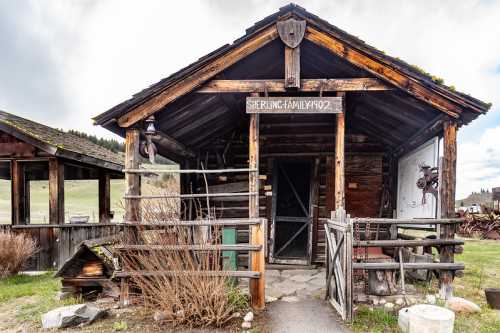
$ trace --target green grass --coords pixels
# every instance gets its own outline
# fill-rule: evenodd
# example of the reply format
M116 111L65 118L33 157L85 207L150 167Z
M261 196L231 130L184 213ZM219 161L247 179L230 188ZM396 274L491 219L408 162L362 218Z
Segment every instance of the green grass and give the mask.
M65 218L68 223L70 216L81 215L90 216L89 222L98 222L98 184L97 180L86 180L76 181L67 180L65 183ZM49 205L49 198L48 181L32 181L30 184L30 199L31 223L35 224L44 223L48 223ZM0 180L0 224L11 223L11 196L10 181ZM115 213L114 221L121 221L124 212L121 202L124 191L124 180L111 180L111 208Z
M371 332L375 333L382 332L399 332L398 325L398 321L397 316L391 313L387 312L382 309L372 309L366 306L361 306L358 310L355 316L353 324L353 328L354 332Z
M500 332L500 310L493 310L487 305L483 289L489 287L500 287L500 242L488 240L474 240L466 239L463 254L455 255L455 261L464 263L466 267L464 277L454 279L454 295L474 302L481 307L481 312L477 314L456 314L454 332L474 332L487 333ZM360 307L352 325L354 332L398 332L397 315L381 310L371 310L367 307ZM429 293L433 294L437 293L437 281L429 285L425 284L417 285L419 292Z
M80 303L80 300L73 298L66 299L61 301L55 300L55 295L60 289L60 279L53 277L53 273L48 273L37 276L17 275L9 278L0 279L0 305L6 305L9 307L16 308L15 319L19 322L27 321L33 323L40 323L41 315L54 308L61 306Z

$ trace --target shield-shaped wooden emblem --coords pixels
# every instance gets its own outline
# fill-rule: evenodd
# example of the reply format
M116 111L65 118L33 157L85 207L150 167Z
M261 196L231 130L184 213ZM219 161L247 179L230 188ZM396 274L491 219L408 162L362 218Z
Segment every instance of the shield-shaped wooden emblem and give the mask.
M277 28L279 35L281 39L288 47L292 48L296 48L301 42L303 38L305 33L306 21L302 20L301 21L291 18L284 21L277 22Z

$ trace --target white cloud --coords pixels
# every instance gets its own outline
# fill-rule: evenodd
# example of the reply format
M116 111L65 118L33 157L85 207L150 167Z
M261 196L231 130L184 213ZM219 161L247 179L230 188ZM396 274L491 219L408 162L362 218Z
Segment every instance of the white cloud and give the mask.
M0 74L7 73L9 68L16 68L16 73L26 69L21 83L8 89L0 89L0 107L59 127L77 129L105 136L113 136L108 131L93 126L90 118L104 111L164 77L176 71L215 49L243 35L245 29L290 1L279 0L217 1L187 0L174 2L153 0L147 2L118 0L97 1L93 0L71 1L63 0L33 1L0 2L0 20L2 12L12 20L10 29L0 30L2 37L18 47L18 57L13 60L0 55ZM475 159L470 153L471 147L486 144L488 131L479 137L485 128L499 126L500 76L498 70L500 63L500 2L479 0L447 1L372 1L368 0L348 1L297 1L303 7L342 29L359 37L374 46L445 79L446 83L455 85L457 89L495 104L489 115L460 130L460 144L458 187L461 194L486 185L487 179L477 180L472 171L490 172L493 161L486 163L484 157ZM51 58L38 66L44 71L32 71L40 53ZM37 85L22 85L31 78L37 81ZM32 66L20 66L26 62Z
M457 155L457 198L463 198L473 191L477 191L482 188L491 190L492 187L500 186L500 126L496 127L490 128L485 131L477 141L466 142L459 145Z

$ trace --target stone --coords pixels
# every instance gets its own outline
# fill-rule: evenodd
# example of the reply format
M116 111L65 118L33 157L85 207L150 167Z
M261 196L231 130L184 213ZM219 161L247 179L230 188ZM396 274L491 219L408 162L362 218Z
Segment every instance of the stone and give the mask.
M281 272L278 270L266 270L265 273L265 277L266 279L270 277L279 277L281 276Z
M385 298L380 298L379 300L379 304L382 305L386 304L386 302L387 302Z
M232 314L233 319L234 318L238 318L242 316L241 315L240 312L236 312Z
M249 322L244 321L241 325L241 328L246 329L250 329L252 328L252 324L253 323Z
M58 291L55 296L55 300L58 301L64 300L72 297L74 293L68 292Z
M78 325L84 323L89 324L100 318L104 317L107 313L107 311L98 308L93 305L87 304L78 304L76 305L66 306L54 309L42 315L42 326L44 329L59 328L64 328Z
M281 300L285 302L291 303L298 302L299 300L299 298L295 296L285 296L287 297L283 297Z
M303 283L311 280L312 278L313 280L313 276L309 275L304 275L298 274L300 275L294 275L289 278L290 280Z
M377 297L376 297L372 299L372 302L374 306L375 306L379 305L380 301L381 300Z
M278 300L278 298L272 296L266 295L265 300L266 303L271 303Z
M457 313L473 313L480 312L481 310L479 306L474 303L463 298L457 297L452 297L452 298L448 300L445 302L445 306L451 310Z
M392 311L394 308L394 304L390 302L384 304L384 308L385 310Z
M271 286L272 287L268 287L268 288L266 291L266 297L269 296L278 299L279 299L286 295L280 290Z
M167 319L167 316L165 312L163 311L156 311L153 316L154 321L161 322L159 321L163 321Z
M405 301L403 298L398 298L397 300L396 298L395 304L399 306L400 306L404 305Z
M308 275L312 276L318 273L319 270L317 269L298 269L294 270L284 270L281 272L281 276L284 277L290 277L296 275Z
M436 297L433 295L426 295L426 303L431 304L436 304Z
M245 322L249 322L253 321L254 317L253 311L252 313L251 311L249 312L245 315L243 319Z
M270 288L275 289L281 291L283 294L283 296L287 296L295 294L298 290L308 287L309 286L305 283L298 283L293 281L287 280L285 280L285 281L277 283L272 284ZM273 295L271 295L275 297L277 296Z
M401 309L398 314L398 325L403 333L419 333L423 332L444 333L452 333L453 329L455 316L453 312L445 308L433 305L421 304Z

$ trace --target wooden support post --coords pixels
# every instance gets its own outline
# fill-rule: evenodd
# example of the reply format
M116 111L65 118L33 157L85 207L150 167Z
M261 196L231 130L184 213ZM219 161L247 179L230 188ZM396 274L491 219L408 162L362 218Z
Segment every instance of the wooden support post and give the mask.
M64 180L65 176L64 169L64 165L59 159L55 158L51 158L49 161L49 224L64 224L65 218L65 213L64 209L65 205L64 201Z
M335 207L337 211L340 207L345 209L345 178L344 169L345 161L344 163L345 150L345 104L345 92L338 92L336 95L343 98L342 109L342 113L337 114L336 123L336 134L335 157Z
M285 46L285 88L290 89L300 89L300 45L294 48Z
M111 211L110 188L110 175L103 170L99 171L98 189L99 211L99 223L109 223L111 219Z
M265 226L263 222L258 225L252 226L250 232L250 243L256 245L262 245L261 250L252 252L251 257L251 270L260 272L260 278L250 280L250 291L252 308L259 310L264 309L265 305L265 231ZM249 218L255 218L259 217L259 140L259 114L251 114L249 125L249 168L258 170L249 174L249 192L254 192L258 194L249 196Z
M27 206L27 194L29 197L29 188L27 193L26 190L26 180L25 175L24 168L23 164L16 160L13 160L11 166L11 183L12 223L14 225L19 225L27 223L26 217L30 213L26 214L26 208L29 212L29 203Z
M442 175L440 192L441 206L441 218L450 218L455 216L455 200L456 168L457 146L456 140L457 136L457 122L449 121L444 122L443 143L443 157L441 175ZM453 276L453 272L442 270L440 273L440 293L441 297L448 299L452 297L453 291L452 286ZM454 263L454 246L442 246L440 252L440 263ZM443 224L440 229L440 239L453 239L455 235L455 224Z
M140 131L134 128L130 128L126 131L125 154L125 169L139 169L139 155ZM131 222L140 222L141 218L140 209L140 199L125 199L125 220ZM139 174L127 173L125 175L126 191L125 195L141 195L141 177Z

